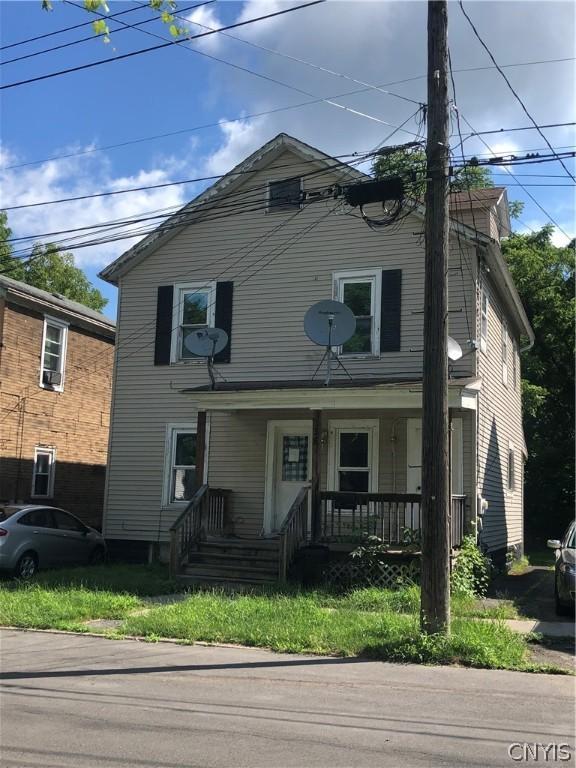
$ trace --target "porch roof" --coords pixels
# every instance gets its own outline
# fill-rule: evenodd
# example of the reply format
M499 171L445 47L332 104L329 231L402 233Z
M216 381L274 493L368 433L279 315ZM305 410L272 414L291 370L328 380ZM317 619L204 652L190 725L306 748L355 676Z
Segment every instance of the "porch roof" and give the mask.
M422 408L422 379L377 379L335 380L327 388L321 380L267 381L219 382L212 390L208 385L181 390L182 394L187 395L199 410L221 411L276 409L308 409L313 410ZM476 394L480 387L480 379L472 377L449 379L448 405L453 408L476 409Z

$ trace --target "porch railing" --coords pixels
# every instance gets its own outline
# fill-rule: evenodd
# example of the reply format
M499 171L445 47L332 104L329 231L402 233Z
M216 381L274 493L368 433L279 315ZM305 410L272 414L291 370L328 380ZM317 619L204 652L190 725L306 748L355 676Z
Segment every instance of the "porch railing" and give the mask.
M204 483L196 492L185 509L170 528L170 576L176 576L196 543L210 535L221 534L225 532L228 524L229 516L229 503L230 491L223 489L213 489Z
M289 569L299 548L304 544L308 536L308 498L310 491L309 486L303 486L299 492L288 513L280 530L279 537L279 582L286 582Z
M323 491L320 494L320 541L331 542L347 542L369 535L377 536L389 545L404 545L416 542L421 526L421 494L360 493ZM451 504L451 546L457 546L461 543L465 528L465 496L453 496Z

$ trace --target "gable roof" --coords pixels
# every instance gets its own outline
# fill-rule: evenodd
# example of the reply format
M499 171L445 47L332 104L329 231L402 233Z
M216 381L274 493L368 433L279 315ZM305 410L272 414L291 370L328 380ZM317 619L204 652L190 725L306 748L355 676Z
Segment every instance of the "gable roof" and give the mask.
M160 225L150 234L119 257L100 272L99 277L115 285L120 277L176 235L186 226L191 224L190 215L207 205L219 195L225 192L229 194L244 183L246 175L257 171L265 167L286 150L290 151L308 161L315 161L325 168L342 174L343 180L354 181L368 181L370 176L305 143L285 133L280 133L249 156Z
M100 278L116 285L121 277L192 223L190 216L209 204L219 195L225 192L229 194L243 184L245 175L264 168L287 149L307 161L315 161L322 167L342 174L342 181L359 182L371 180L371 176L356 169L296 138L285 133L279 133L187 204L142 240L124 253L99 273ZM500 277L505 288L505 297L521 330L533 343L534 335L519 296L497 242L488 236L451 217L449 229L472 243L481 246L488 252L496 274ZM506 198L506 190L503 186L462 192L450 196L450 201L459 202L461 194L463 203L470 203L470 195L474 204L493 204L500 212L499 203ZM419 203L415 205L413 213L421 218L425 217L425 206Z
M116 325L114 321L106 316L84 305L69 299L58 293L52 293L2 275L0 275L0 295L4 294L15 303L39 308L43 311L48 310L60 315L64 315L76 324L81 325L95 331L114 338Z

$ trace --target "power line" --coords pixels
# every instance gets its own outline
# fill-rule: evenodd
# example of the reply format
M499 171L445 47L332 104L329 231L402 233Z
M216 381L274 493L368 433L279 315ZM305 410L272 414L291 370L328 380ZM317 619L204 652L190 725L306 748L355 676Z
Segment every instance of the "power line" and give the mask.
M102 65L127 59L132 57L177 45L182 40L173 40L158 45L116 56L106 59L77 66L38 76L0 86L0 90L4 90L29 84L35 82L42 81L74 72L81 71ZM222 28L216 31L223 31L244 26L260 21L276 17L326 2L326 0L311 0L311 2L288 8L268 14L232 24ZM205 32L186 38L190 40L202 38L216 33L214 32Z
M466 136L464 140L477 136L494 134L515 132L522 131L562 127L568 127L576 125L576 122L557 122L541 125L534 126L536 125L511 128L504 128L482 131L475 133L471 133Z
M53 52L97 39L106 35L107 33L92 34L82 38L64 43L38 51L0 62L0 66L11 64L45 54ZM102 14L95 11L90 12L108 20L114 19L115 23L122 24L122 28L114 30L114 35L126 29L136 29L143 25L158 21L159 17L154 16L132 24L126 24L122 21L115 19L115 17L124 13L131 12L137 9L130 9L129 11L125 11L110 15ZM204 1L181 10L187 12L196 8L216 2L216 0L204 0ZM68 3L85 11L86 9L72 3ZM139 6L151 8L147 3L145 6ZM87 22L91 24L94 22Z
M231 171L225 174L187 179L171 182L165 182L154 185L144 185L139 187L127 188L119 190L113 190L71 197L18 205L8 206L3 206L1 210L8 211L17 210L49 205L59 204L114 195L130 193L163 188L207 181L212 181L220 179L225 175L230 176L240 176L250 174L258 173L258 170L246 170L237 172ZM352 154L346 154L337 156L333 159L355 156ZM278 168L289 167L293 167L293 163L282 166L277 166ZM317 159L304 162L317 163Z
M6 45L0 47L0 51L6 50L18 46L33 42L70 31L92 25L93 21L88 21L50 32ZM108 16L109 19L122 15L135 12L144 8L150 8L149 3L144 3L131 8L115 13Z
M179 47L195 55L204 57L264 80L307 96L315 97L315 94L286 82L246 67L189 46L189 41L194 38L183 38L175 42ZM322 99L325 103L364 118L386 125L391 126L387 121L365 112L360 111L328 99ZM142 33L161 40L167 40L164 36L142 29L137 29ZM410 102L420 105L418 101L387 92L389 96L393 95ZM70 0L64 0L67 4L82 8L78 4ZM135 25L131 25L121 21L122 25L127 28L135 28ZM93 13L106 20L106 15L98 12ZM207 27L212 32L218 32L218 29ZM371 89L377 86L367 86Z
M459 5L463 14L470 25L476 37L489 56L492 62L506 83L508 87L522 108L524 112L547 145L552 152L555 151L551 144L534 119L521 98L516 91L505 73L496 61L490 49L480 35L474 24L464 8L462 0L459 0ZM564 163L562 159L558 158L560 163L570 178L576 182L576 178Z

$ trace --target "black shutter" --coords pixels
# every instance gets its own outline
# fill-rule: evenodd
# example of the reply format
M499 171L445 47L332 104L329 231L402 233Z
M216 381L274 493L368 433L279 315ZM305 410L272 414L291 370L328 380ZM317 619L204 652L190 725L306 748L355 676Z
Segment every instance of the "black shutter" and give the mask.
M400 351L401 337L401 296L402 270L396 269L382 271L381 319L380 330L380 352L395 352Z
M157 304L156 327L155 344L154 365L170 365L170 359L173 315L173 285L167 286L159 286L157 292Z
M227 346L221 351L215 355L214 361L218 363L229 363L231 358L232 326L233 290L234 282L216 282L215 326L227 332L229 340Z

